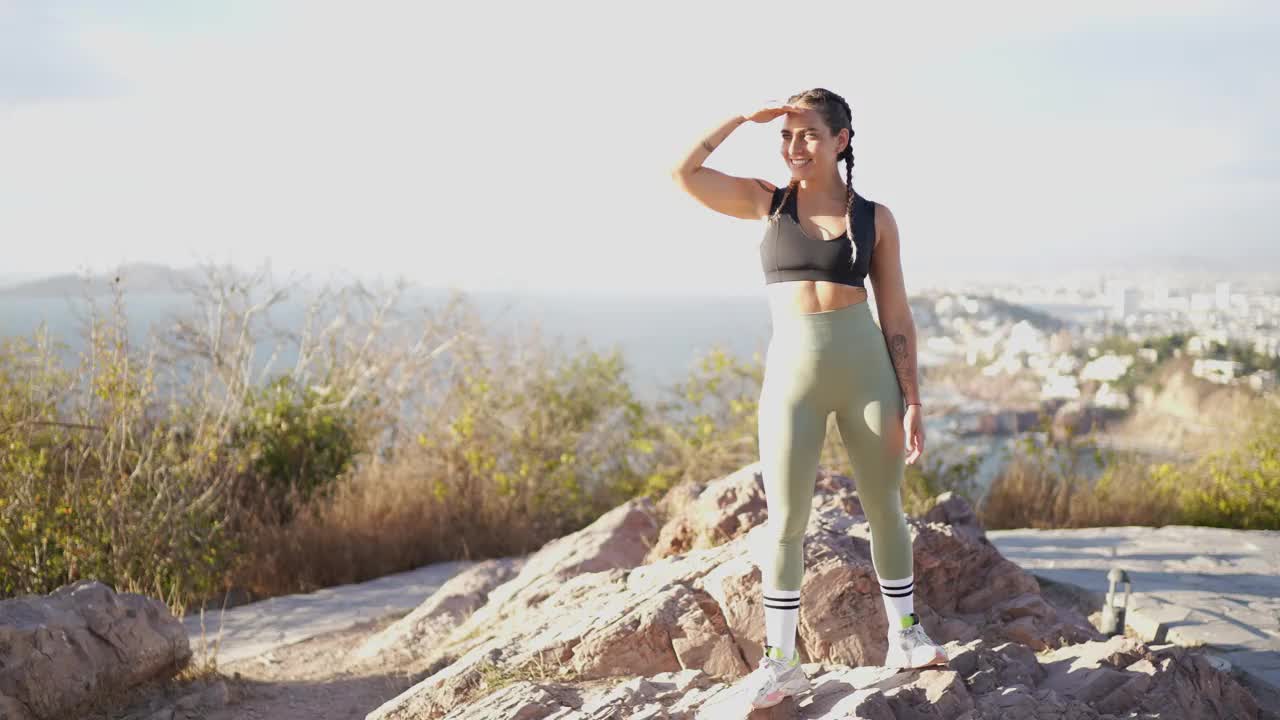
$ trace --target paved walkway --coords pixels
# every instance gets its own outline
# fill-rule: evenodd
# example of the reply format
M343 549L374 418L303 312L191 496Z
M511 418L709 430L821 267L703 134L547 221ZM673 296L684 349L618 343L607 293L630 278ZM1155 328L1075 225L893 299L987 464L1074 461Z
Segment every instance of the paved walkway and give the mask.
M276 648L326 633L337 632L368 621L403 615L416 608L452 576L471 564L459 561L439 563L361 583L330 587L312 593L280 596L223 610L217 609L205 612L206 650L211 657L221 627L222 636L216 658L219 665L264 654ZM201 620L198 613L183 617L195 661L205 658L201 646Z
M1190 526L1167 526L1160 528L1130 526L1060 530L1015 530L987 531L987 537L1003 555L1044 580L1072 585L1103 596L1108 589L1107 573L1114 566L1127 571L1132 589L1125 623L1147 642L1199 646L1228 661L1257 694L1280 700L1280 531L1246 531Z

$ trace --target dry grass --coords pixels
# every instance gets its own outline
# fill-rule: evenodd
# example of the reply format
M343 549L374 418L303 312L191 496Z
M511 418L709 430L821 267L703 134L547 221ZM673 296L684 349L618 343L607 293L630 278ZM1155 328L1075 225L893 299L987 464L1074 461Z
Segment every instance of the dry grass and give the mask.
M1187 463L1152 462L1139 454L1101 451L1090 438L1071 439L1061 447L1080 446L1095 453L1103 473L1095 480L1090 478L1077 461L1077 452L1056 452L1030 441L994 482L978 508L979 518L988 529L1093 527L1135 525L1158 527L1171 524L1203 525L1245 529L1280 529L1280 410L1274 397L1250 405L1249 427L1242 441L1222 446L1219 450Z
M460 704L473 702L511 684L518 682L558 682L563 683L572 682L576 679L570 668L557 659L552 652L546 651L519 665L511 666L496 664L490 661L482 662L474 673L472 683L468 685Z
M1130 490L1124 492L1104 493L1096 491L1094 481L1080 475L1056 473L1026 456L1019 456L996 478L977 511L983 526L992 529L1021 528L1060 528L1129 525L1161 526L1175 521L1178 509L1167 496L1136 491L1145 482L1145 470L1137 460L1115 460L1111 468L1113 484Z

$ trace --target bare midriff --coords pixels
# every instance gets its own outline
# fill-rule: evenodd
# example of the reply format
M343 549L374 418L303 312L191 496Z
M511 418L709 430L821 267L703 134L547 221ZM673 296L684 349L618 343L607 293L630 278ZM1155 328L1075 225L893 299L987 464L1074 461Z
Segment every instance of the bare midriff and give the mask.
M778 282L766 285L771 311L775 312L780 311L804 314L834 311L841 308L867 301L867 292L865 288L839 283L817 280L800 280L796 281Z

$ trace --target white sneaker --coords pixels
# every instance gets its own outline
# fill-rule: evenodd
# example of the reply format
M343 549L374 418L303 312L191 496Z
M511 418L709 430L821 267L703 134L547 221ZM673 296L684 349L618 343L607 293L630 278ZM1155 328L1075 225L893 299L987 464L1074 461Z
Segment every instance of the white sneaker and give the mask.
M811 683L800 666L798 652L790 660L782 659L780 649L770 647L760 661L758 667L741 682L740 686L746 694L752 708L764 708L774 706L788 696L794 696L811 689Z
M932 641L924 631L917 615L913 612L901 622L910 624L897 629L891 629L888 638L889 647L884 663L885 667L900 669L911 669L942 665L946 665L949 661L944 649Z

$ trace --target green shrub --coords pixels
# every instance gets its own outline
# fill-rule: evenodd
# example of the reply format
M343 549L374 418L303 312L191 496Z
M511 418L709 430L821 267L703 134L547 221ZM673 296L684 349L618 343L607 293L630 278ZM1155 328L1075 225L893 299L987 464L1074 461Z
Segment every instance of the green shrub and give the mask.
M51 342L42 327L32 340L11 337L0 342L0 596L48 592L81 578L96 578L121 590L150 593L178 607L190 596L213 591L235 547L225 532L223 511L218 492L231 478L230 464L206 433L180 441L156 418L154 364L133 354L125 343L123 314L118 304L112 317L93 317L88 332L91 342L75 370L63 369L57 355L64 347Z
M636 483L636 469L625 452L641 422L643 411L623 377L624 367L620 354L580 350L577 354L562 358L543 356L519 369L502 362L496 366L480 361L463 360L466 369L451 386L442 407L449 408L435 431L424 430L419 437L420 445L432 455L431 495L443 503L463 503L478 490L514 527L536 525L537 544L587 524L604 511L625 500Z
M119 291L113 312L86 327L87 349L77 365L64 367L46 333L0 341L0 595L43 593L85 576L159 597L176 610L233 585L266 596L354 582L442 560L520 554L581 527L630 497L662 494L679 483L713 480L758 460L758 401L764 370L760 357L744 362L717 348L699 358L687 378L652 406L639 402L625 380L622 355L489 335L460 302L453 302L411 342L388 342L390 301L368 311L368 320L321 322L309 314L306 327L324 325L318 335L303 334L297 367L264 385L250 381L255 321L280 293L261 303L239 282L205 292L207 307L162 346L141 354L128 346ZM1217 454L1195 466L1146 464L1141 458L1100 451L1090 438L1066 438L1067 445L1043 445L1047 433L1029 434L978 510L987 527L1189 523L1256 528L1280 528L1280 423L1273 412L1246 447ZM973 499L978 456L931 444L921 463L907 467L902 502L911 515L924 512L938 494L951 490ZM849 467L833 417L819 462L835 470ZM167 372L176 380L170 390L157 380ZM364 301L373 297L361 291L339 296Z
M1054 442L1050 416L1042 414L1038 429L1018 437L1008 460L980 502L977 513L982 524L989 529L1079 527L1108 524L1099 520L1100 507L1094 492L1094 470L1112 467L1118 460L1118 455L1101 447L1094 439L1095 433L1077 434L1069 427L1060 429L1058 439Z
M918 461L905 467L902 496L903 509L908 515L917 516L923 514L931 508L938 496L945 492L952 492L964 498L972 504L976 504L978 492L975 479L983 457L976 453L962 453L959 447L939 444L927 439L925 452Z
M984 525L990 529L1028 527L1046 528L1126 525L1161 526L1171 524L1201 525L1243 529L1280 529L1280 414L1273 408L1262 413L1243 446L1225 449L1190 463L1151 462L1140 454L1100 450L1092 435L1073 439L1052 453L1029 436L1019 441L1019 449L983 499L978 513ZM1080 457L1090 455L1101 472L1095 481L1080 463Z
M292 519L298 506L327 491L336 479L351 468L357 455L364 450L352 413L341 402L334 402L335 387L313 385L301 388L293 375L282 375L264 388L250 388L241 419L233 432L233 444L242 451L248 471L255 481L254 500L265 501L264 520L284 523Z
M1164 465L1157 467L1153 473L1154 484L1164 492L1177 494L1180 513L1179 523L1241 529L1280 529L1280 413L1273 409L1264 414L1243 447L1227 449L1211 455L1190 469Z
M666 389L666 397L655 405L633 446L649 456L643 483L630 489L632 493L659 496L675 485L689 481L705 482L730 473L758 459L758 403L764 368L758 355L747 363L717 347L698 358L687 379Z

